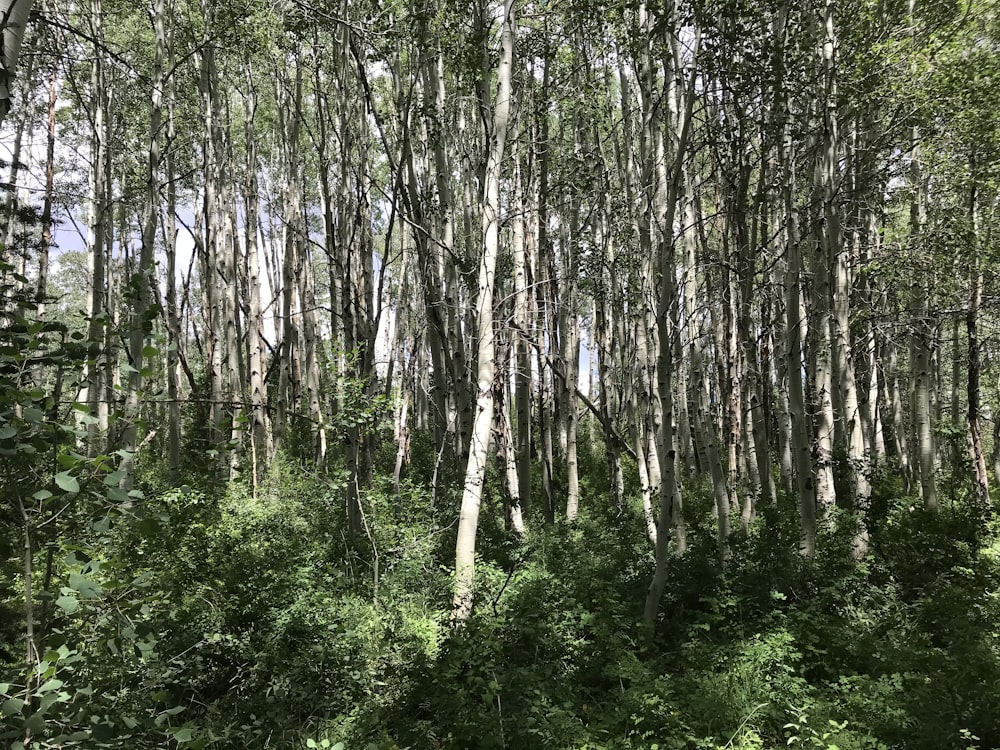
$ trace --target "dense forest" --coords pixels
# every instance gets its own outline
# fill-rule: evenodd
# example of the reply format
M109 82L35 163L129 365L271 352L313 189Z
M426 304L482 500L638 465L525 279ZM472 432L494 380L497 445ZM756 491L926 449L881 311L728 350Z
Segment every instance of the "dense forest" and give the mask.
M989 493L1000 476L1000 5L994 0L243 0L3 0L0 5L0 747L12 748L423 750L437 748L985 750L1000 748L1000 530Z

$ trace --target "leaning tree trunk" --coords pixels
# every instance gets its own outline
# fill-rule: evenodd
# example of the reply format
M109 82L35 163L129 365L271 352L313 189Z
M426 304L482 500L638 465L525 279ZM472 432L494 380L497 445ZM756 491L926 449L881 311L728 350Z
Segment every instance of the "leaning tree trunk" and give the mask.
M493 301L496 279L496 264L499 253L500 180L512 92L512 72L514 49L514 15L513 0L505 0L501 38L502 51L498 66L498 88L489 135L491 143L485 175L482 202L483 251L480 263L477 308L477 400L466 471L456 547L456 576L452 617L455 624L461 625L472 616L476 536L494 411L493 395L495 360Z

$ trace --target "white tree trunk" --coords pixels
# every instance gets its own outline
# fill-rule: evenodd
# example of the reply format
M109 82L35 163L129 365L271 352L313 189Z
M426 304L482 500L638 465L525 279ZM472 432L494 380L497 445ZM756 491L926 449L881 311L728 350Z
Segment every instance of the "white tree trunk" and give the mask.
M476 536L494 411L493 390L495 371L495 352L493 310L496 264L499 253L500 178L511 102L514 46L514 15L513 0L505 0L501 36L501 53L498 69L498 89L494 107L490 136L492 141L487 163L482 202L483 247L480 265L477 304L477 400L462 499L456 548L456 575L452 619L459 626L470 618L473 605Z
M0 124L5 119L12 106L12 83L18 60L27 22L31 12L33 0L3 0L0 4L0 20L2 20L2 56L0 56Z

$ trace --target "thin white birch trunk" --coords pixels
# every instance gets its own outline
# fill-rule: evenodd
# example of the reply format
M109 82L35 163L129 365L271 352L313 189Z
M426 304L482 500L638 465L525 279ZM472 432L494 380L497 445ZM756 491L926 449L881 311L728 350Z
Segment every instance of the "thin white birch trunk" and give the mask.
M483 243L477 301L477 399L464 485L456 546L456 573L452 620L457 626L465 623L472 614L474 587L476 537L494 411L493 394L495 367L493 304L496 279L496 264L499 251L500 181L512 94L512 71L514 51L514 0L504 0L501 36L501 53L498 65L498 85L489 135L490 146L482 196L482 221Z

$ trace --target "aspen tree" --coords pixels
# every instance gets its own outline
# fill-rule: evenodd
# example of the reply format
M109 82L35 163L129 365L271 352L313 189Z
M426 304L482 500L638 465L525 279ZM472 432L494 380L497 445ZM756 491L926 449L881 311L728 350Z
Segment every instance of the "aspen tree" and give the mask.
M456 547L456 574L452 620L457 626L465 623L471 615L473 603L476 535L494 412L493 392L495 369L495 348L493 310L497 260L499 252L500 194L500 180L511 105L515 32L514 25L514 0L504 0L501 24L501 50L497 71L497 88L488 135L489 149L481 202L483 247L480 261L476 316L477 322L477 399L462 498ZM484 83L489 81L489 68L483 71Z
M3 22L0 31L2 38L0 61L0 124L5 119L12 106L12 98L11 85L14 77L27 24L33 5L33 0L3 0L0 4L0 18Z
M659 245L656 259L659 284L655 318L658 337L656 394L659 400L662 418L659 428L660 462L663 469L662 481L659 492L658 533L655 551L655 568L647 593L644 609L644 623L651 632L654 628L661 598L666 587L671 539L683 550L685 536L681 505L680 485L677 478L673 404L674 344L679 318L680 294L677 284L674 233L674 220L681 184L681 174L691 128L701 31L696 29L690 63L691 69L690 80L685 82L682 61L678 53L669 62L664 74L669 82L668 95L672 99L671 110L675 115L670 123L673 139L670 167L659 204L662 211L659 215L665 235ZM677 35L677 8L673 5L666 19L669 34Z
M924 506L932 510L938 507L935 473L935 457L932 427L932 394L933 382L932 359L933 333L925 279L915 277L910 286L911 359L912 421L915 440L915 472L919 477ZM927 184L923 168L919 126L911 127L908 180L911 193L909 225L911 240L915 250L920 250L926 221ZM912 39L916 36L915 23L916 0L908 0L908 13Z
M121 468L124 473L122 488L127 490L132 488L134 481L134 454L136 447L137 421L139 417L139 398L143 383L143 374L147 328L152 323L147 319L152 295L151 286L157 283L154 265L155 241L159 214L161 154L161 133L163 121L164 72L167 45L165 0L156 0L153 9L154 48L149 123L149 153L146 171L146 185L143 209L140 257L131 282L131 293L134 297L130 324L129 347L130 366L125 417L127 421L122 445L129 456L123 460Z
M89 173L89 211L87 242L88 268L90 283L88 287L88 338L92 341L106 340L110 326L107 263L107 244L110 233L111 208L110 193L110 170L111 102L105 74L104 57L102 50L104 13L101 0L91 0L88 17L89 28L94 47L90 68L91 113L91 167ZM108 432L109 402L106 395L111 387L109 365L110 357L94 356L88 360L85 393L81 393L80 400L88 405L92 419L88 424L88 452L96 456L102 448L99 441Z
M856 522L852 553L859 558L867 553L868 537L864 516L868 513L871 490L869 475L869 451L862 425L851 338L850 309L852 287L849 269L851 264L850 251L842 232L841 210L837 203L841 143L838 107L838 65L836 57L837 38L834 4L831 0L825 7L824 75L826 79L824 139L821 166L821 183L823 207L823 243L827 264L833 268L832 301L832 368L836 372L839 385L840 419L846 440L849 484L849 507L861 516Z

